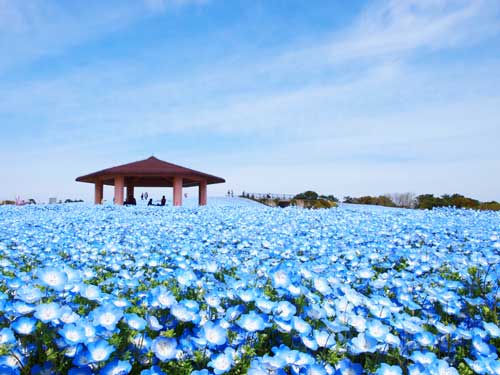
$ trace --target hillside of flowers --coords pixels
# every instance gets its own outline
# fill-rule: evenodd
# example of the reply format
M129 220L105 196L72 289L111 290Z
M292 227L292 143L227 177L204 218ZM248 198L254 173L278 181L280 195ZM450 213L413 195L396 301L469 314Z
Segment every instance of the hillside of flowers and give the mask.
M450 209L428 211L340 206L334 209L307 210L221 205L198 208L89 206L81 204L0 208L0 374L142 374L217 374L341 374L500 374L499 282L500 270L500 213Z

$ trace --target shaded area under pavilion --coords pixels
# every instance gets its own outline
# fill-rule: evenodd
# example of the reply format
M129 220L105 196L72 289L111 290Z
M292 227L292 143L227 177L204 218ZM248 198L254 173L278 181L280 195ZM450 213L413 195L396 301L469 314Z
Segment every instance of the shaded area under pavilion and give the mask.
M134 187L173 187L173 206L182 206L182 188L198 186L199 191L198 198L199 205L206 205L207 201L207 185L226 182L223 178L190 169L160 160L154 157L151 157L147 159L110 168L79 177L75 180L79 182L93 183L95 186L95 204L101 204L103 199L103 185L114 186L114 203L118 205L124 205L124 188L126 188L126 200L129 202L134 195Z

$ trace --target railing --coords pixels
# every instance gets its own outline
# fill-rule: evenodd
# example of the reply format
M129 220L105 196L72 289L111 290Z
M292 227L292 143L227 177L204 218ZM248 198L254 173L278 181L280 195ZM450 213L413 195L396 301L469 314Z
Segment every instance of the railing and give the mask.
M244 192L241 196L253 199L272 199L287 200L291 200L296 195L292 194L272 193L260 193Z

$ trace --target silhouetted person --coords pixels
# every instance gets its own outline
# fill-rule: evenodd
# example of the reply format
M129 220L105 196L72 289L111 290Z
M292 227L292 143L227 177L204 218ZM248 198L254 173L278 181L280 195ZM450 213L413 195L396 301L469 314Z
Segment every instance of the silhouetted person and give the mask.
M165 196L162 196L161 202L161 206L165 206L166 204L166 200Z
M150 199L149 200L147 205L149 206L153 206L153 199L152 198Z
M144 193L142 193L141 196L141 201L144 200Z

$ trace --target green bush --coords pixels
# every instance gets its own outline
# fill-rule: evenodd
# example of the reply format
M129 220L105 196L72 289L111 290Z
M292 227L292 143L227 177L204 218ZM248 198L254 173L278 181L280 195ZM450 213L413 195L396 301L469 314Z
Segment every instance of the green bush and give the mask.
M307 191L296 195L294 198L295 199L310 200L314 200L318 199L318 195L316 192L312 191Z

